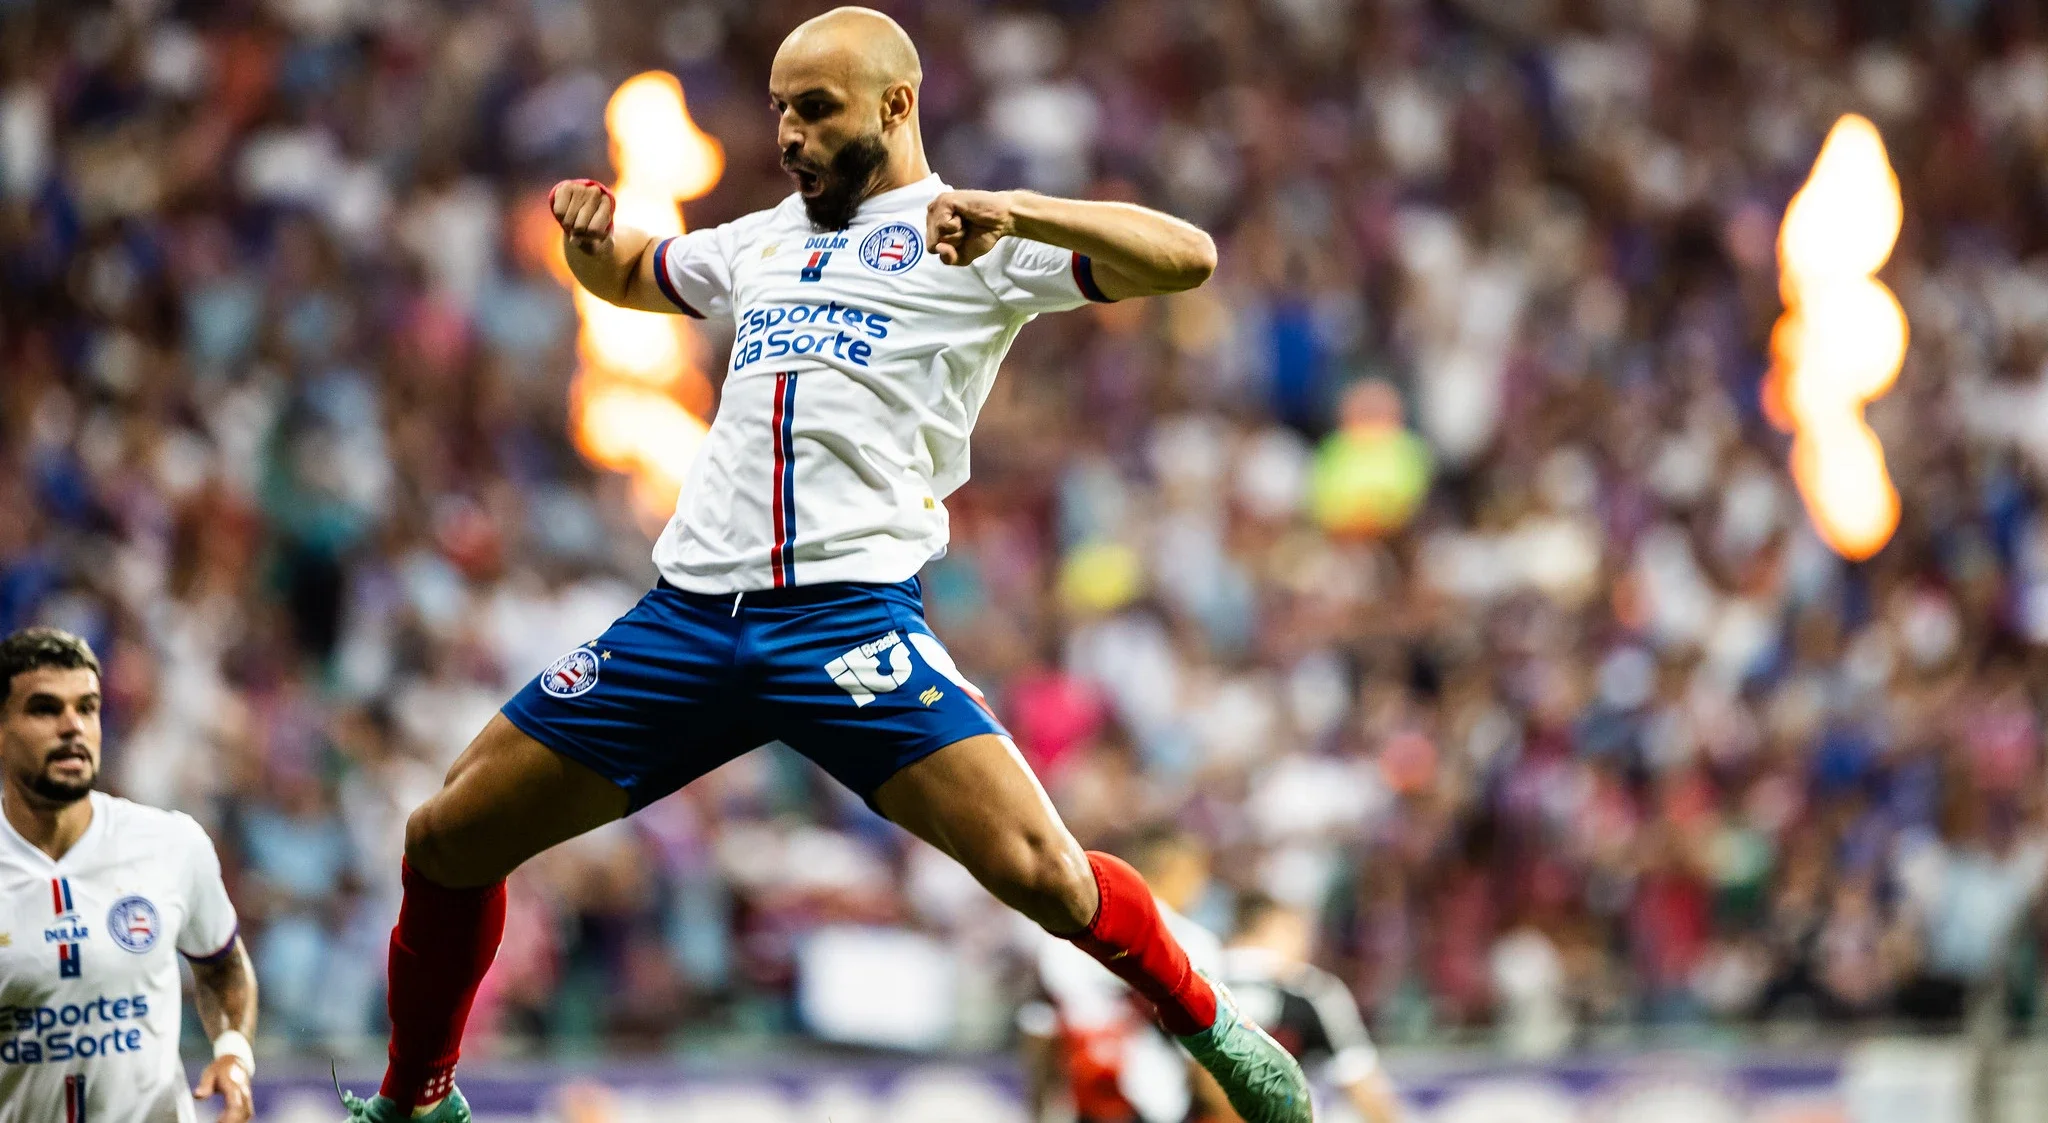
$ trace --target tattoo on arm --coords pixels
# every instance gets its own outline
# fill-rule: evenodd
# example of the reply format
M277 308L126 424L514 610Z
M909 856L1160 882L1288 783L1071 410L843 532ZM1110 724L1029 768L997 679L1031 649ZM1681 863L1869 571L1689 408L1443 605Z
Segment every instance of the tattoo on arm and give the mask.
M228 1030L236 1030L253 1039L257 1020L257 983L253 966L244 943L238 935L225 955L212 962L195 962L191 963L195 984L195 999L201 1023L209 1040Z

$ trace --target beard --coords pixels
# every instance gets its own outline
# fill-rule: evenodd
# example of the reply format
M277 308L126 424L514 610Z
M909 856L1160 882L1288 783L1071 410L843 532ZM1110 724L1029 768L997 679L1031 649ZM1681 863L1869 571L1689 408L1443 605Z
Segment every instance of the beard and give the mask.
M51 773L47 766L29 778L27 785L29 792L53 805L68 805L84 798L92 791L97 778L97 766L79 780L61 779Z
M792 154L785 154L781 164L786 170L811 174L819 178L821 186L816 195L801 196L807 215L814 228L822 231L838 231L850 226L877 173L887 161L888 153L880 132L849 139L823 169L795 161Z

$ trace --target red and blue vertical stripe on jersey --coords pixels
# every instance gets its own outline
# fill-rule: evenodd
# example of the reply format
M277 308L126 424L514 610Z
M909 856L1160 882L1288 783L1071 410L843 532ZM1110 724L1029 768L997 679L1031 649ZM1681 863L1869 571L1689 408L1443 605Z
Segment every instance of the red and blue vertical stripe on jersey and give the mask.
M65 1110L64 1123L88 1123L86 1091L86 1077L82 1074L66 1075L64 1090Z
M58 943L59 978L80 978L82 970L82 949L80 944L75 942ZM53 909L56 916L61 918L75 912L75 906L68 878L59 877L51 879Z
M773 545L770 558L774 587L794 585L793 549L796 532L796 503L794 491L793 415L797 376L794 372L781 372L776 375L772 420L774 453L771 510L773 525Z
M800 270L800 282L818 282L822 280L822 274L831 256L831 251L812 251L808 264Z

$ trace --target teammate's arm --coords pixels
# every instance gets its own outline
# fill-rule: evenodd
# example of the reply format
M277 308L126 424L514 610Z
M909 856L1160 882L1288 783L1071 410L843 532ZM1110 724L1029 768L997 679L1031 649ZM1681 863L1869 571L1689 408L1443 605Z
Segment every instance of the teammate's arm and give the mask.
M1063 1074L1057 1053L1057 1016L1047 1001L1028 1003L1018 1013L1020 1062L1025 1075L1029 1123L1048 1123Z
M217 959L192 962L196 1005L204 1033L215 1043L216 1059L205 1068L193 1093L197 1100L219 1094L225 1102L219 1123L245 1123L253 1113L250 1083L252 1061L247 1051L256 1029L258 1003L256 975L244 944L238 935Z
M951 191L940 195L928 206L928 238L940 260L953 265L967 265L991 250L1003 236L1016 236L1074 251L1090 259L1094 283L1109 300L1164 294L1196 288L1211 276L1217 264L1216 247L1208 234L1192 224L1157 211L1127 203L1064 199L1023 191Z
M1365 1123L1398 1123L1403 1117L1401 1101L1384 1069L1375 1071L1343 1085L1342 1091Z
M658 238L631 227L614 227L615 201L610 191L592 180L568 180L557 184L550 194L551 210L564 232L565 261L584 289L612 304L632 309L673 314L683 311L663 293L655 273L657 266L653 250Z
M1298 992L1307 999L1316 1019L1312 1036L1331 1056L1325 1072L1366 1123L1399 1123L1403 1116L1402 1102L1368 1033L1354 994L1338 978L1315 968L1303 968L1294 982Z
M1230 1106L1225 1093L1214 1077L1190 1056L1187 1067L1191 1098L1190 1117L1202 1123L1231 1123L1239 1118Z

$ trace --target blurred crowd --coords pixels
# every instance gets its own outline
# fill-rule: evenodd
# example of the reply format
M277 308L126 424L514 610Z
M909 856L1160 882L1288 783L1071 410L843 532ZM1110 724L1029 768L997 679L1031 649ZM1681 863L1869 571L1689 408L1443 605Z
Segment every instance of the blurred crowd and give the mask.
M1009 724L1083 842L1113 849L1168 836L1202 859L1187 911L1215 926L1253 888L1313 911L1320 962L1352 985L1380 1036L1399 1043L1473 1029L1539 1054L1616 1023L1951 1021L1987 992L2030 1017L2042 943L2048 612L2048 18L2029 0L1048 0L888 2L924 52L923 132L950 182L1147 201L1211 229L1223 267L1196 293L1045 318L1024 332L981 420L972 483L952 498L954 547L924 572L931 621ZM779 37L823 4L785 0L0 0L0 630L45 621L86 634L106 660L109 788L196 814L218 838L263 980L267 1031L309 1047L376 1033L404 816L515 686L629 606L654 578L628 481L582 462L568 436L575 311L529 232L555 179L609 175L602 107L619 81L648 67L674 72L728 167L688 222L719 223L781 198L764 77ZM924 932L956 967L961 1043L1001 1043L1026 939L987 896L787 752L771 749L515 875L507 942L483 997L473 1050L608 1043L617 1048L802 1033L806 935L842 923ZM1777 299L1775 226L1832 121L1855 110L1879 125L1902 181L1908 220L1884 276L1912 318L1907 368L1871 414L1905 507L1896 540L1868 563L1841 562L1811 532L1760 396Z

